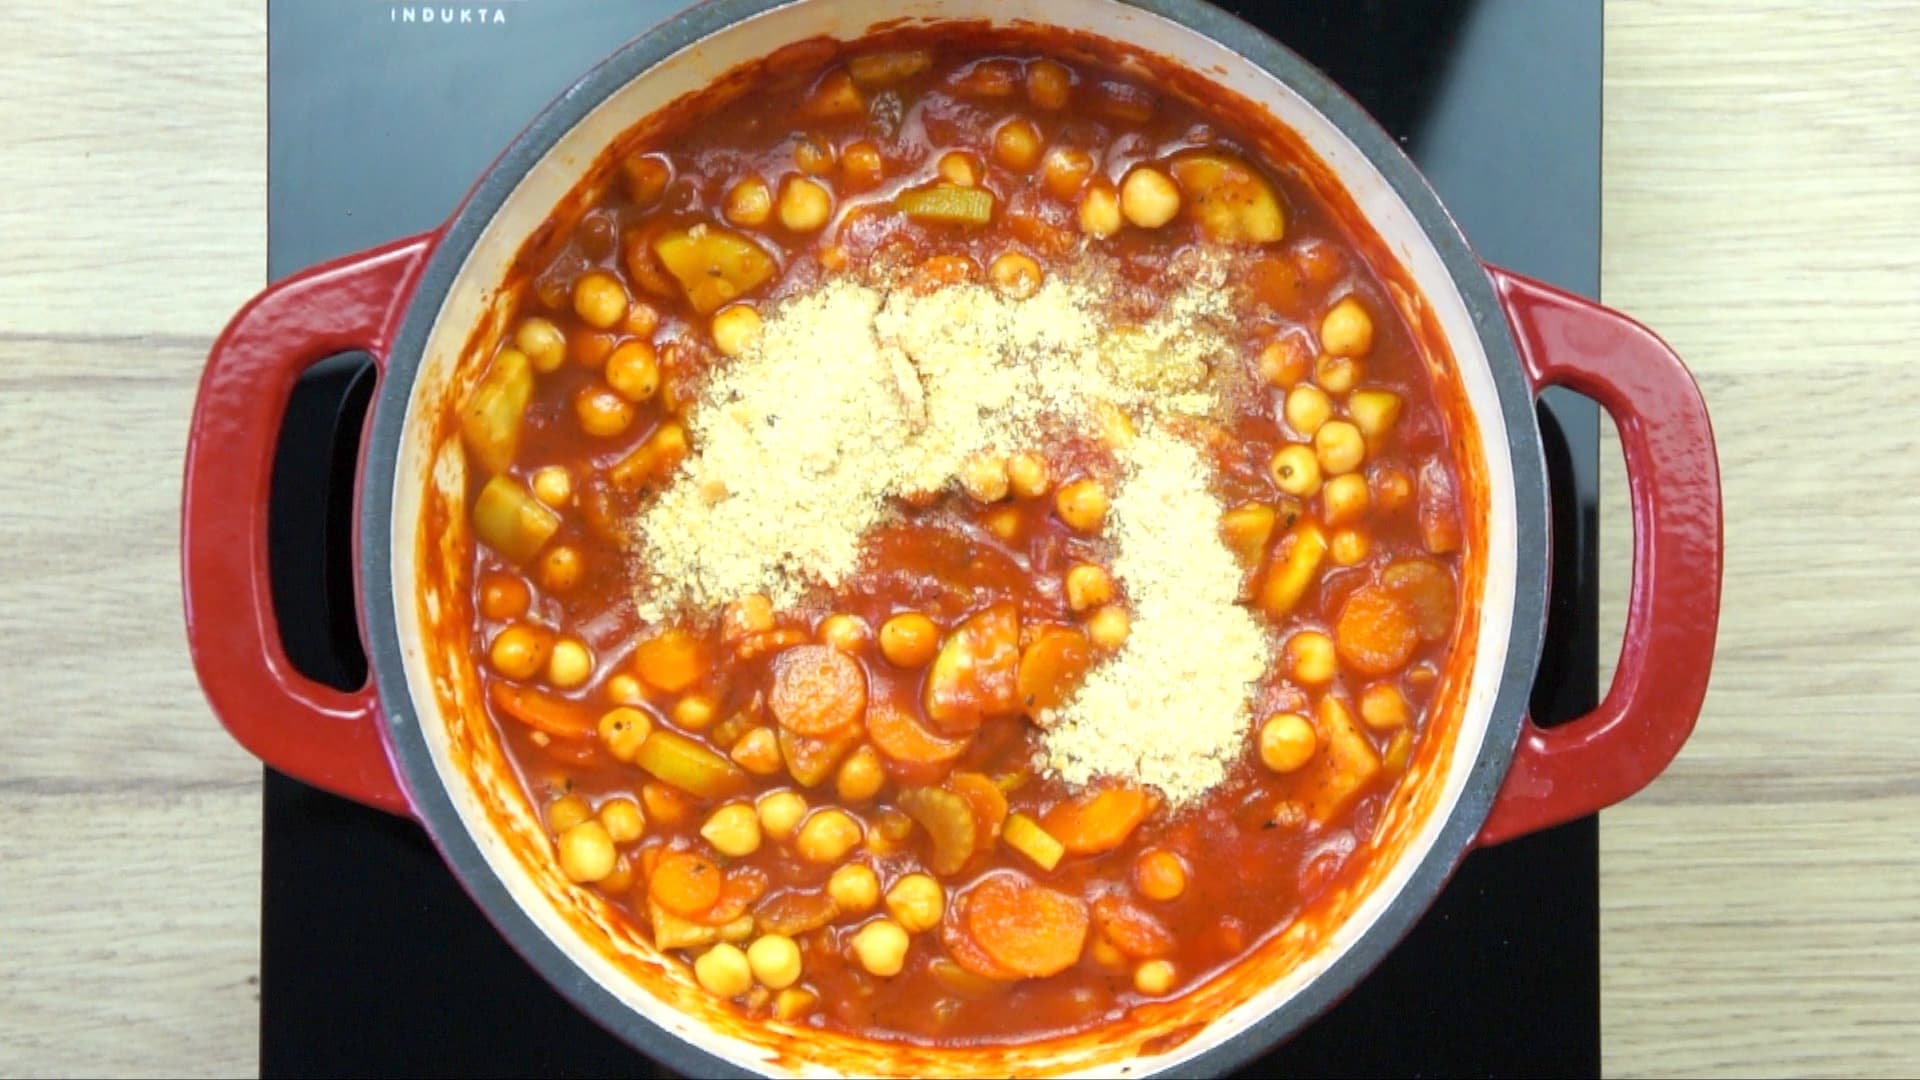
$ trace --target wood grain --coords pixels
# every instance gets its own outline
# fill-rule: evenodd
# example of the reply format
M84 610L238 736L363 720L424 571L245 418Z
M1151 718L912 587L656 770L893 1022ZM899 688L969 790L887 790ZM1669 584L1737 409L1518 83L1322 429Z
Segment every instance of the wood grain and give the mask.
M1715 415L1727 491L1728 586L1716 678L1698 734L1663 780L1602 819L1605 1070L1618 1075L1901 1075L1920 1058L1920 621L1911 612L1920 577L1920 363L1920 141L1907 115L1920 93L1920 5L1618 0L1607 5L1604 296L1663 332L1695 370ZM14 0L0 91L0 506L0 696L14 711L0 726L0 958L0 1074L249 1074L256 1069L259 770L219 729L195 689L180 630L176 547L179 471L188 413L206 344L262 279L264 262L264 14L256 4L176 5L162 14L132 0ZM1617 644L1630 561L1624 482L1615 460L1606 475L1603 622Z

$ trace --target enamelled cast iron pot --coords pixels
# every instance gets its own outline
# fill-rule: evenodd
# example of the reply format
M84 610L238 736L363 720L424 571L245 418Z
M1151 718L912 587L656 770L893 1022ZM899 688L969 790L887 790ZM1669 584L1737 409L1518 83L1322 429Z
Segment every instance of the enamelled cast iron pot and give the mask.
M186 462L182 544L186 611L192 654L208 699L233 736L270 765L303 781L418 820L497 928L562 994L636 1048L687 1073L939 1074L1226 1072L1296 1031L1354 986L1415 923L1467 851L1598 811L1649 784L1691 732L1708 683L1721 584L1721 508L1715 448L1701 395L1673 352L1623 315L1479 262L1446 211L1395 142L1318 71L1250 27L1196 0L910 0L881 10L843 0L713 0L678 15L619 50L544 111L484 174L454 216L439 229L319 267L271 287L241 311L214 346L199 391ZM1199 76L1293 132L1368 224L1419 299L1420 330L1452 357L1471 537L1463 562L1463 624L1424 753L1407 775L1369 870L1318 934L1279 934L1227 972L1182 996L1090 1033L1013 1047L919 1048L743 1020L707 996L619 920L596 894L569 885L554 867L549 840L487 725L464 622L473 543L465 528L463 467L436 419L472 385L482 361L467 350L475 326L501 328L500 286L514 254L622 130L728 72L810 37L858 38L881 18L1048 26L1099 37ZM297 674L281 648L268 589L267 506L272 451L292 384L311 363L351 349L371 352L382 373L358 475L358 610L374 676L367 687L340 693ZM1635 563L1624 645L1612 687L1592 714L1547 731L1525 715L1547 610L1549 496L1534 398L1553 384L1594 397L1618 424L1632 501Z

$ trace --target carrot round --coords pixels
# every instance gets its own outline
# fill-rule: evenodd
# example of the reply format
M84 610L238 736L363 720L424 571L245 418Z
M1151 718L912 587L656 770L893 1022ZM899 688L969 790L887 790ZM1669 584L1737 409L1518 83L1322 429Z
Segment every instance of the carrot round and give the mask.
M1154 800L1144 789L1131 787L1112 787L1081 795L1053 807L1041 818L1045 828L1073 854L1092 854L1111 850L1120 846L1154 809Z
M583 740L595 735L597 720L588 710L569 700L547 695L533 689L496 682L489 685L489 699L496 709L528 727L557 739Z
M934 734L913 715L912 710L882 701L869 711L867 718L867 731L875 747L888 758L903 763L925 765L942 765L957 759L966 749L971 740L967 737L947 738Z
M724 874L713 861L695 852L675 850L662 853L648 883L649 895L665 909L685 917L697 919L706 915L717 905L722 893Z
M770 881L764 870L749 866L737 866L724 873L716 902L699 920L713 926L725 925L744 914L768 892Z
M1109 893L1095 900L1092 910L1093 922L1108 941L1123 954L1134 959L1153 959L1167 955L1173 951L1175 940L1172 934L1156 917L1118 895Z
M1342 606L1334 631L1337 653L1344 663L1363 674L1376 676L1390 673L1407 664L1419 642L1419 633L1413 609L1394 589L1369 584L1355 591Z
M826 645L800 645L783 651L774 662L774 679L768 703L778 723L797 734L814 737L838 735L856 724L867 705L866 679L857 661L843 653Z
M941 928L941 940L949 956L959 968L981 978L1002 982L1017 981L1022 976L994 961L969 934L965 918L965 897L961 896Z
M1081 900L1038 884L1015 872L999 872L983 879L968 892L966 920L968 934L993 963L1022 977L1044 978L1060 973L1078 961L1085 944L1089 923L1087 908Z

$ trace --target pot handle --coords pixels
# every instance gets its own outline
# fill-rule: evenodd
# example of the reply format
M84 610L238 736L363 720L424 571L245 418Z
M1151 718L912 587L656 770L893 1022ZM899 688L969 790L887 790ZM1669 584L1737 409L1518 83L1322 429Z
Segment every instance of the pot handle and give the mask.
M283 649L270 593L267 541L270 474L278 436L293 385L304 369L335 354L364 349L383 371L393 318L406 300L432 238L420 235L321 265L266 289L238 313L213 345L199 387L187 444L181 534L183 589L188 645L203 690L217 716L237 741L271 767L317 787L390 812L406 814L410 805L386 750L376 692L371 682L345 693L309 679L293 668Z
M1719 611L1723 554L1722 505L1717 457L1710 422L1700 390L1675 353L1652 332L1626 316L1542 283L1489 266L1534 389L1562 386L1594 399L1614 419L1624 451L1634 534L1633 578L1623 645L1611 687L1595 710L1566 724L1544 729L1526 720L1512 763L1476 843L1486 846L1594 813L1643 789L1672 761L1694 728L1709 681Z

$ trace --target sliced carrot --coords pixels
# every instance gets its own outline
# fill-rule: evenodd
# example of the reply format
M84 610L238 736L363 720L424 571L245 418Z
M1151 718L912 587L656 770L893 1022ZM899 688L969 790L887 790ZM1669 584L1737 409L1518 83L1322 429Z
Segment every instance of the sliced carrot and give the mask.
M693 919L702 919L716 906L722 894L724 875L718 865L704 856L692 851L670 850L661 855L648 882L649 896L669 912Z
M1111 850L1121 845L1155 808L1155 799L1144 789L1122 786L1117 786L1085 793L1073 799L1057 804L1041 818L1045 828L1073 854L1091 854Z
M668 693L678 693L693 685L710 665L702 643L689 632L679 629L670 629L638 644L634 653L634 664L638 674L648 683Z
M1422 641L1432 642L1445 639L1451 632L1457 609L1457 599L1454 580L1446 568L1430 560L1414 558L1398 560L1389 565L1381 575L1381 584L1399 594L1413 608L1417 630Z
M696 807L688 797L669 785L659 781L647 781L641 787L640 793L646 820L662 826L673 826L686 823L692 816Z
M887 701L876 701L868 711L866 722L868 734L877 749L892 760L916 765L942 765L957 759L970 744L970 738L944 738L928 730L913 714L912 710Z
M941 940L949 956L958 967L980 978L997 982L1008 982L1020 979L1020 975L993 960L970 935L965 925L965 899L963 895L950 910L949 916L941 928Z
M496 709L528 727L557 739L584 740L594 736L598 720L593 713L577 703L528 688L495 682L489 686L489 699Z
M1392 672L1407 664L1420 640L1413 608L1398 592L1379 585L1369 584L1356 589L1343 604L1333 632L1338 654L1345 664L1364 674L1378 676Z
M927 831L933 843L933 851L929 866L936 874L949 875L958 872L973 855L978 845L980 833L970 803L962 796L944 788L921 787L902 790L896 798L899 808Z
M1041 978L1060 973L1078 961L1086 942L1089 920L1085 904L1076 897L1036 884L1017 872L1003 871L984 878L967 893L966 928L970 937L994 963L1021 976Z
M1059 708L1076 689L1093 662L1093 650L1084 633L1073 628L1053 628L1044 631L1021 655L1018 671L1019 694L1022 706L1030 714L1046 713Z
M825 645L811 644L786 649L773 663L773 682L768 701L774 716L783 727L801 735L824 738L844 733L858 722L867 705L867 681L858 661L837 649Z
M989 777L977 772L956 772L947 779L945 786L959 795L968 803L976 824L976 847L985 847L998 838L1009 809L1005 795Z
M1116 894L1108 893L1095 900L1092 910L1093 923L1108 941L1123 954L1135 960L1152 959L1168 955L1173 951L1175 940L1172 934L1156 917Z
M700 918L700 922L716 926L723 925L740 917L765 895L769 887L769 879L764 870L749 866L735 866L725 872L718 899L712 908Z

